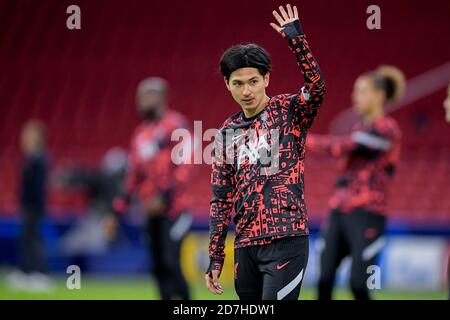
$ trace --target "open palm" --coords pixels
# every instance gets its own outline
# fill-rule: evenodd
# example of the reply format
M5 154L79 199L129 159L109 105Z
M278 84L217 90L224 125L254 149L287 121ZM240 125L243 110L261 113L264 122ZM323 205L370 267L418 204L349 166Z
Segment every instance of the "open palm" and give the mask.
M297 6L290 7L292 6L288 3L286 6L286 11L283 6L279 6L279 13L275 10L272 12L274 16L278 23L278 24L274 23L270 23L270 24L277 32L281 33L281 32L284 28L285 25L299 19L298 16Z

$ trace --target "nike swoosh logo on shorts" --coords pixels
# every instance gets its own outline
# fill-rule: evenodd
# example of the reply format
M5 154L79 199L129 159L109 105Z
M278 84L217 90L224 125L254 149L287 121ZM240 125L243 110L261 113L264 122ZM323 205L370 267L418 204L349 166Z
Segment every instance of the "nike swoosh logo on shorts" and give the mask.
M290 263L290 261L288 261L285 263L280 265L279 263L276 267L277 269L278 270L283 269L286 265Z

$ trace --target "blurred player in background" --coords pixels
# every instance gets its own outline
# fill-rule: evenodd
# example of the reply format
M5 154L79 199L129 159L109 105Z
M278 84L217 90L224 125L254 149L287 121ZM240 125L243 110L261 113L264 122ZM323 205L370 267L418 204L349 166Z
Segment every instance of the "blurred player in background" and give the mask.
M447 122L450 123L450 84L447 89L447 96L443 103L444 108L445 110L445 117ZM450 256L449 254L447 265L447 282L449 295L448 298L450 301Z
M206 285L213 294L222 294L223 290L218 280L224 263L224 246L233 207L236 213L234 219L236 227L234 266L235 274L235 288L240 300L298 300L302 282L308 259L308 219L304 200L303 177L304 145L307 131L313 122L322 103L325 92L325 83L317 62L311 52L298 17L297 7L288 5L272 12L278 24L271 23L272 27L286 39L303 75L304 85L297 94L284 94L270 97L266 94L271 68L271 61L264 49L254 44L234 46L226 50L222 57L220 65L226 86L242 110L225 121L216 138L211 180L213 193L210 212L210 243L209 248L210 264L205 277ZM267 166L267 156L280 165L271 163L275 170ZM226 137L229 132L233 133L232 140ZM279 152L274 151L279 146Z
M443 105L446 112L446 121L450 123L450 86L449 84L447 91L447 96L445 100L444 101Z
M146 225L145 229L149 242L154 264L153 271L157 281L162 299L170 299L177 298L186 299L190 298L188 285L182 273L180 262L180 252L183 240L189 230L192 220L188 210L188 183L190 175L190 168L185 164L176 165L171 157L172 150L175 144L171 139L172 132L176 129L188 129L188 123L184 116L168 108L168 83L162 78L153 77L142 80L137 89L136 99L138 110L144 121L135 131L131 141L129 164L125 185L125 195L113 202L116 211L123 211L132 195L137 195L142 209L146 216ZM184 157L191 157L189 153Z
M30 120L24 126L21 133L21 147L23 154L23 163L21 171L19 204L22 223L20 238L20 249L21 271L12 273L9 277L9 282L12 288L33 291L49 291L52 287L52 283L50 279L46 274L47 269L44 252L44 245L40 229L40 224L46 213L46 188L48 168L48 159L46 149L46 127L40 120Z
M127 164L127 152L119 147L113 147L104 156L101 164L98 168L90 169L86 169L79 167L67 167L62 169L57 176L57 182L60 187L72 189L80 189L84 191L88 199L88 214L81 219L77 224L63 236L60 243L62 252L76 260L72 263L79 266L84 271L85 258L91 255L96 255L104 253L112 242L116 239L118 227L118 222L113 212L112 204L114 198L119 195L123 181Z
M399 159L401 133L396 121L392 118L384 114L385 105L399 100L404 92L405 80L401 71L391 66L382 66L376 70L363 74L356 80L352 94L353 106L363 120L355 125L351 134L347 136L308 135L306 147L308 151L321 152L340 159L340 173L337 177L333 194L329 202L331 213L323 231L324 247L321 252L320 263L321 267L318 288L318 299L330 300L336 271L343 257L350 255L352 259L350 286L355 299L366 300L370 298L366 282L369 275L367 271L368 266L374 265L377 257L385 242L384 236L386 221L384 214L386 201L387 187L395 172L395 168Z

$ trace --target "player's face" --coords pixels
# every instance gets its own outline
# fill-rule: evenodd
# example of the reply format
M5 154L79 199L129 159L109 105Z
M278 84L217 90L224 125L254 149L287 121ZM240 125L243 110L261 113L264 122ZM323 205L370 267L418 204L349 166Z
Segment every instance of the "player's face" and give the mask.
M446 121L450 123L450 86L449 86L447 94L447 98L444 101L443 105L446 112Z
M36 128L32 126L28 126L22 131L21 138L21 144L23 152L27 154L30 153L34 152L36 150L41 146L43 137L42 138L42 133Z
M382 90L377 90L374 86L373 81L368 77L360 77L355 82L352 94L352 98L353 106L356 112L361 115L367 115L372 113L374 108L377 108L383 105L384 98Z
M246 114L253 114L264 102L266 95L265 90L269 83L269 72L263 77L256 68L247 67L238 69L231 73L229 81L225 81L227 87L236 102L239 104Z
M137 91L136 101L138 112L142 115L146 117L153 118L153 116L158 114L165 106L166 101L165 96L162 92L156 91L145 91L141 92Z

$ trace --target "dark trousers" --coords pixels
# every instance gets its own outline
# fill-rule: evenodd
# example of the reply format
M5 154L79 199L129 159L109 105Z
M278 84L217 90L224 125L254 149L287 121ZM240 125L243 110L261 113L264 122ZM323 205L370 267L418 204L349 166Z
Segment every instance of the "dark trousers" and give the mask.
M188 284L182 272L180 262L181 247L184 236L180 238L173 238L171 231L177 221L172 221L165 217L149 217L145 229L148 237L150 253L153 258L153 273L156 279L158 285L161 298L165 300L172 299L177 297L186 300L190 299Z
M19 240L20 246L21 267L22 271L27 273L34 272L45 272L46 270L45 260L43 252L43 241L39 230L42 217L42 214L36 210L25 208L21 208L22 220L22 228Z
M336 271L340 263L346 256L351 255L352 261L350 280L350 286L355 299L358 300L369 300L370 298L367 282L370 275L367 268L371 265L375 265L377 257L384 244L384 235L386 222L386 218L382 215L372 212L360 209L356 209L349 213L343 213L337 210L332 211L323 233L324 247L320 256L320 276L318 286L318 296L319 300L330 300L332 295L332 290L335 278Z

